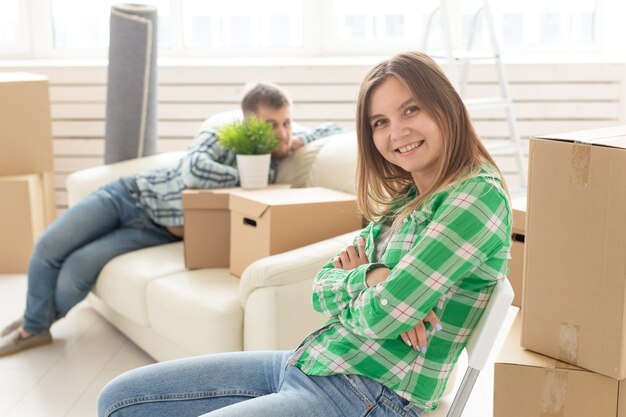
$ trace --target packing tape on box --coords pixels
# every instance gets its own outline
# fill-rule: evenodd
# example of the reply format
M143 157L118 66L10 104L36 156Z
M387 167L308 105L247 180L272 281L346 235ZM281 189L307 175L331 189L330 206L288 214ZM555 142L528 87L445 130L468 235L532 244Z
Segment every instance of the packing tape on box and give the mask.
M565 362L572 364L577 365L578 344L579 326L567 323L561 323L559 331L559 359Z
M574 184L585 185L588 183L590 159L591 148L591 144L578 141L575 141L572 148L570 171L570 182Z
M118 4L111 7L107 94L105 128L105 164L156 154L157 149L157 64L156 60L157 50L157 10L155 6L136 4Z
M568 374L567 370L557 369L554 367L550 367L545 371L540 412L540 417L563 417L565 412L565 406L567 390L567 382ZM556 361L554 361L554 366L556 365Z

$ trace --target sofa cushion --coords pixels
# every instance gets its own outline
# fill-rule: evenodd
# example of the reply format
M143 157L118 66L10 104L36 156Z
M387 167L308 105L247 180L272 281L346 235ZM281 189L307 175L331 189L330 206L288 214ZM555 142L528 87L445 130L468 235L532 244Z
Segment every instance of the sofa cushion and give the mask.
M150 282L171 274L185 270L182 242L168 244L142 249L121 255L108 262L102 270L92 291L111 308L118 313L139 324L148 325L148 319L146 305L146 288Z
M316 158L311 167L306 184L307 187L324 187L353 194L355 194L355 181L357 157L357 144L355 131L331 136L329 141L320 150Z
M156 332L173 340L183 346L194 354L202 354L229 351L238 351L243 349L243 311L239 302L239 279L231 275L227 268L214 268L180 272L151 282L148 286L146 296L148 318L150 325Z
M320 150L336 135L319 139L304 146L297 151L291 154L280 163L277 170L276 179L276 183L290 184L295 188L304 187L312 165L316 159Z
M218 128L224 125L243 118L243 114L241 109L234 109L228 111L220 112L205 119L197 133L208 130L213 130Z

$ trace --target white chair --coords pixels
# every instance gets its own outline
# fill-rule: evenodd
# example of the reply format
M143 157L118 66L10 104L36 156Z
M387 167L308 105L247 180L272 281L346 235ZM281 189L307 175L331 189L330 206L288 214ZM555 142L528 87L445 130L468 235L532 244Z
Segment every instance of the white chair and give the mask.
M427 413L428 417L460 417L480 372L484 369L492 349L507 317L514 295L513 289L506 278L496 284L483 316L471 335L466 346L467 358L467 370L457 390L454 399L448 408L445 398L440 402L440 406L433 413Z

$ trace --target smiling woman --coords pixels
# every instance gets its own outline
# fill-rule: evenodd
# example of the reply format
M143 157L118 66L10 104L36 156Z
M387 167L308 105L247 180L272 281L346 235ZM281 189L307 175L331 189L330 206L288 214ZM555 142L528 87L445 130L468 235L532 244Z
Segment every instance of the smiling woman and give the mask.
M394 76L390 76L372 93L369 110L374 142L378 151L386 160L410 173L419 190L427 190L429 184L433 183L436 172L436 163L440 158L443 151L443 142L441 132L436 122L430 114L422 110L420 105L405 82Z

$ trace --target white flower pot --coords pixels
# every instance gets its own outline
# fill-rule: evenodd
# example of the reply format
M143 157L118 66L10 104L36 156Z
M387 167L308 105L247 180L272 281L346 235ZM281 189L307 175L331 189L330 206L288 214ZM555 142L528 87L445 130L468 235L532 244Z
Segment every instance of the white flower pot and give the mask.
M259 155L240 155L236 155L237 165L239 171L241 187L245 189L257 189L267 187L268 183L271 154Z

